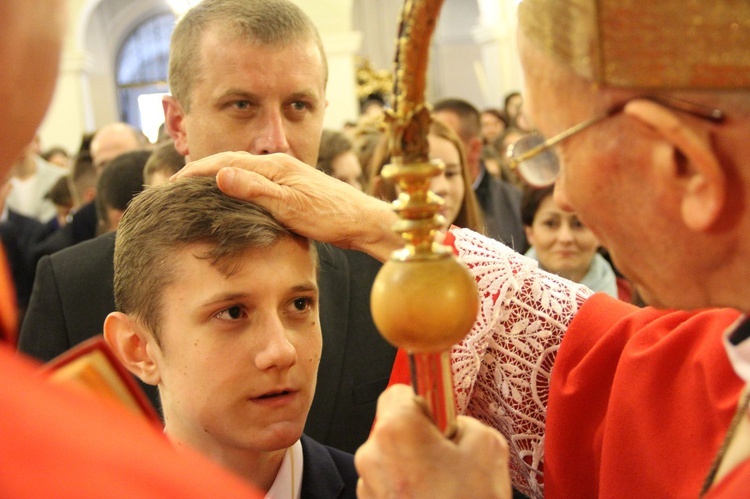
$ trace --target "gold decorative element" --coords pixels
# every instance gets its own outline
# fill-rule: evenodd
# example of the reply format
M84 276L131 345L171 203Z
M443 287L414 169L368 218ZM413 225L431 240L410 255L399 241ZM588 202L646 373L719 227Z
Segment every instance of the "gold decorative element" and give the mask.
M548 55L560 61L581 76L605 86L635 89L737 89L750 87L750 3L746 0L659 0L655 1L623 0L523 0L519 6L519 30L536 46Z
M449 248L435 242L435 234L446 222L437 212L443 200L429 191L431 177L440 173L443 164L429 161L429 144L427 139L431 118L424 99L429 44L443 0L406 0L402 11L396 53L394 87L394 109L386 113L392 162L383 169L382 177L398 183L400 195L393 205L400 218L393 228L404 240L406 247L393 253L376 278L371 295L371 305L374 321L383 336L391 343L407 350L411 354L412 378L415 390L441 431L449 437L455 433L455 406L448 350L468 333L476 317L479 300L474 279L468 271L452 254Z
M370 96L375 95L382 97L385 102L389 102L391 97L391 92L393 84L393 74L388 70L376 70L373 66L371 61L363 57L357 56L355 58L357 86L356 90L359 100L363 101Z

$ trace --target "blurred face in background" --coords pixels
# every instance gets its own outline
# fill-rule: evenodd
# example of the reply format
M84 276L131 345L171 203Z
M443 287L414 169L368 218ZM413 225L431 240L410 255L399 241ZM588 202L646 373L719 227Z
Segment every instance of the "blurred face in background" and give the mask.
M532 225L525 228L528 241L536 250L538 260L542 269L579 283L585 276L589 269L599 245L598 241L594 235L578 218L576 214L561 210L555 203L551 194L541 202L533 220Z
M447 224L452 224L456 219L461 209L465 193L465 186L461 169L461 159L459 151L453 143L447 139L430 134L428 138L430 153L430 158L442 161L446 167L442 173L432 179L430 189L442 198L446 202L439 212L445 217Z
M356 154L352 149L336 156L331 162L332 172L332 176L351 185L359 190L363 190L362 177L363 172L358 158Z
M490 144L492 143L501 136L505 129L505 124L498 116L491 112L483 112L481 115L481 133L485 143Z

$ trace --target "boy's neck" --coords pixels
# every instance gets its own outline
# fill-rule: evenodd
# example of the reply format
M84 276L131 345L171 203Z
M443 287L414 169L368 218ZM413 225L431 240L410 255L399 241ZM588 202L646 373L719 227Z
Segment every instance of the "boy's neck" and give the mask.
M202 448L191 443L182 442L170 436L170 440L177 446L191 448L203 454L219 465L236 473L253 484L265 494L273 485L288 448L266 452L257 452L240 449L228 450L224 448L219 449L215 448L209 449Z

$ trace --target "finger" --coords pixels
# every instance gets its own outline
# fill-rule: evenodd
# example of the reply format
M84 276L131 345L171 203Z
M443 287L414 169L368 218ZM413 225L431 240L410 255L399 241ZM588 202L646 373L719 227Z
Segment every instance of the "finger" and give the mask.
M377 420L384 420L402 417L404 413L417 412L423 415L423 411L419 407L415 400L415 395L412 388L408 385L398 384L387 388L378 398L377 409Z
M356 497L359 499L367 499L376 497L375 491L373 489L369 484L369 483L364 480L360 477L358 480L356 490Z
M262 200L270 201L279 198L281 187L263 176L254 172L230 167L226 167L219 170L216 175L217 179L217 184L220 190L229 196L244 200L260 202Z
M494 429L473 418L465 416L457 416L457 422L458 430L453 440L457 445L469 448L476 448L481 444L486 445L489 451L488 455L497 456L504 456L507 460L508 452L508 447L507 442L503 436Z
M280 153L265 155L255 155L242 151L237 152L225 152L212 155L189 163L172 177L176 179L189 176L209 176L214 175L223 168L230 167L246 170L254 171L272 180L282 176L297 168L307 166L287 154Z
M185 177L202 176L214 176L222 168L228 165L229 161L228 157L229 153L220 153L208 157L187 163L187 164L170 178L170 181L175 181Z

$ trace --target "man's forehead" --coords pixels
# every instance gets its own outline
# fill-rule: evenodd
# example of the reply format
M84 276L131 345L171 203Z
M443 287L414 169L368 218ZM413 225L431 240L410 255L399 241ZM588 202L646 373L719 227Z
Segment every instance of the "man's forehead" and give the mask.
M266 43L241 35L214 29L207 29L201 38L200 48L199 73L196 77L196 81L200 79L207 66L206 62L221 57L231 58L234 54L237 58L233 63L239 65L246 64L251 68L253 64L252 55L256 51L260 57L274 56L278 55L280 64L261 67L257 67L258 70L273 73L277 71L284 71L286 76L293 77L294 73L289 73L289 69L282 64L285 59L296 58L298 73L307 71L311 77L319 78L323 87L325 87L325 63L320 48L314 39L302 37L277 43ZM230 45L247 52L241 55L233 53L226 48Z

